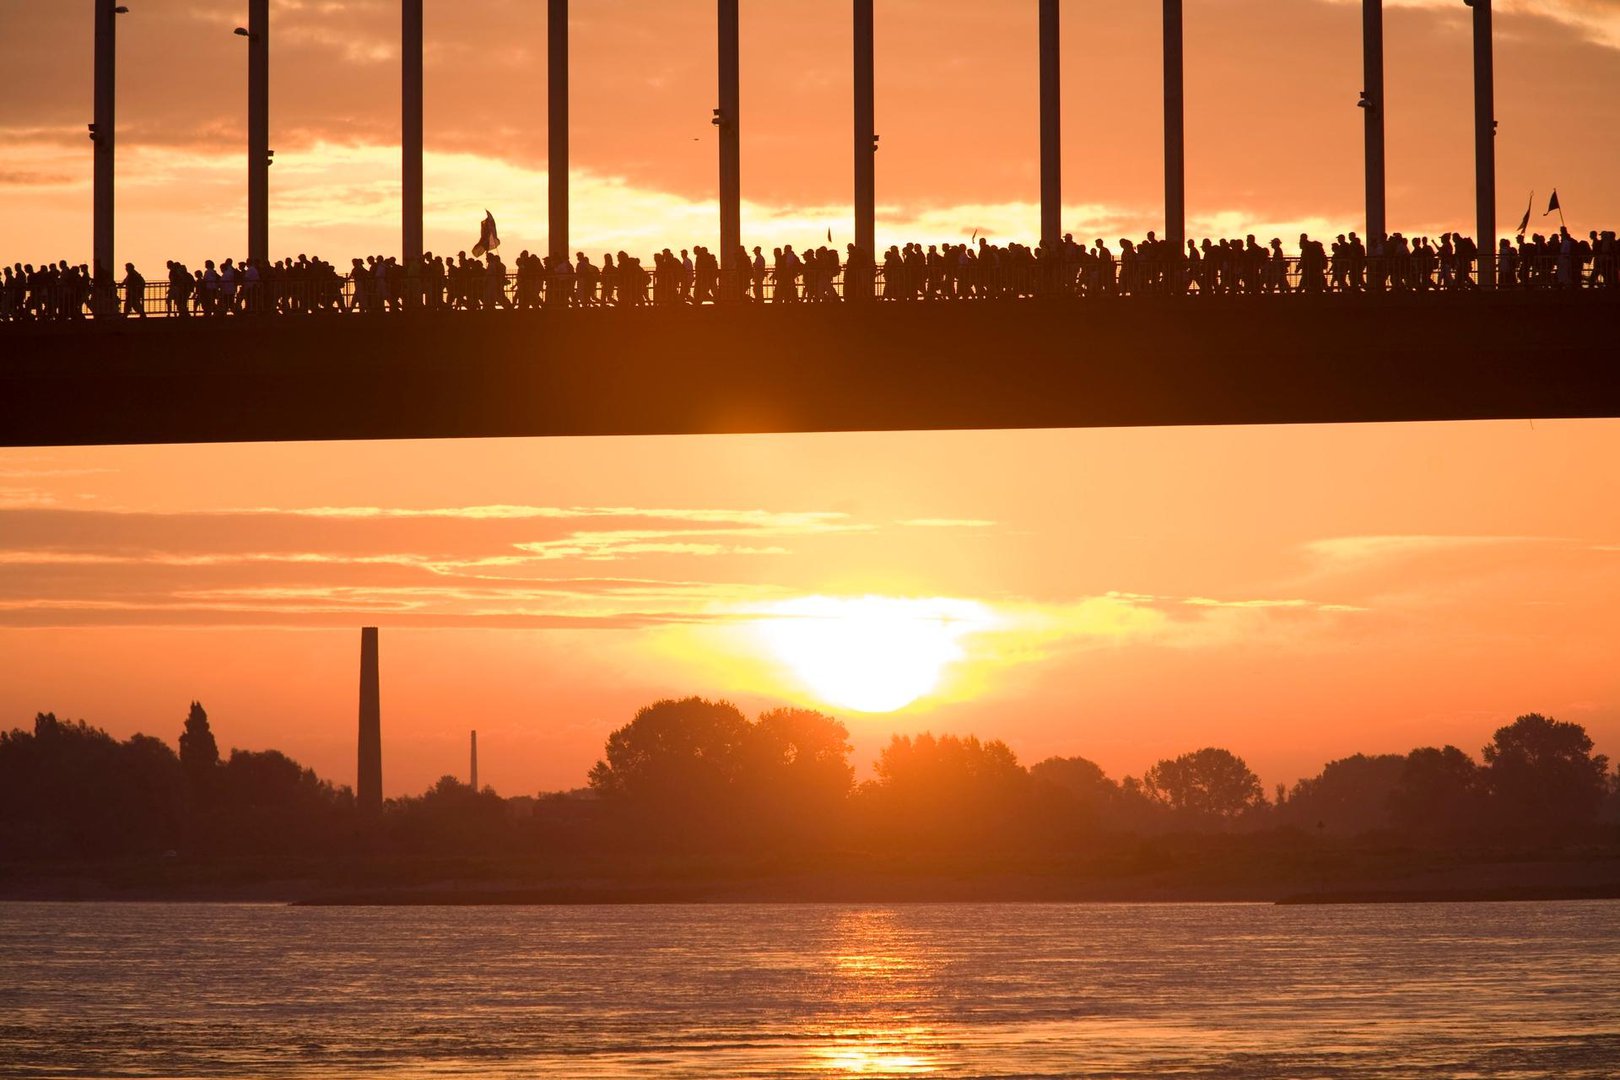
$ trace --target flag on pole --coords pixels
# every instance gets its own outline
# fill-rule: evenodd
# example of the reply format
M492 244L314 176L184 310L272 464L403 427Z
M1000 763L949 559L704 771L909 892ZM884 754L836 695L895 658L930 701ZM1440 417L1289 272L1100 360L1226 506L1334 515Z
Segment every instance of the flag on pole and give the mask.
M1517 230L1516 234L1521 240L1528 230L1534 202L1534 194L1533 190L1528 201L1526 211L1522 220Z
M1554 189L1546 211L1543 216L1549 215L1555 212L1561 212L1561 207L1556 189Z
M499 248L500 244L495 220L490 212L486 210L486 216L480 227L480 239L471 252L475 258L479 258L490 252Z

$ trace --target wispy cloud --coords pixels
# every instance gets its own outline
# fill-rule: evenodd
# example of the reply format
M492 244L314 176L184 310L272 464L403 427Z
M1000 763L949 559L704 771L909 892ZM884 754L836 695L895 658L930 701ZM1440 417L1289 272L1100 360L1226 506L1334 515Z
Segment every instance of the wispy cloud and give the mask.
M1556 538L1516 535L1385 534L1327 538L1306 543L1305 550L1310 554L1321 558L1340 562L1401 559L1462 550L1520 545L1557 543Z
M1285 599L1256 598L1252 599L1217 599L1205 597L1189 597L1180 602L1188 606L1206 608L1263 610L1270 609L1303 610L1322 612L1355 612L1368 610L1362 606L1336 603L1323 603L1299 598Z
M1521 16L1548 18L1576 29L1589 40L1614 48L1620 48L1620 3L1615 0L1494 0L1493 7L1496 14L1511 18ZM1463 18L1454 0L1383 0L1388 8L1444 10ZM1319 0L1332 5L1359 4L1359 0Z
M0 511L11 509L34 509L62 506L62 500L56 493L29 486L0 486Z
M403 507L365 505L159 513L52 508L0 510L0 625L337 625L384 616L411 625L630 628L733 624L754 619L806 590L752 581L744 563L793 554L800 543L861 543L889 528L913 534L900 544L926 543L916 530L988 529L996 523L980 518L917 517L881 526L839 511L709 507L484 505ZM1014 662L1052 650L1131 640L1183 643L1220 638L1217 628L1240 618L1265 619L1270 609L1295 608L1297 618L1349 609L1303 599L1174 597L1120 591L1068 600L962 599L1002 613L991 652ZM634 575L602 575L585 569L608 564L645 567ZM680 568L701 565L713 572L693 576Z
M701 557L767 555L787 555L790 549L779 546L755 546L670 539L677 534L656 531L618 530L607 532L581 532L564 539L516 545L542 561L566 559L593 561L609 561L656 554ZM717 535L706 531L703 535Z
M555 618L582 625L635 626L729 619L736 603L779 597L783 590L723 579L738 576L738 559L788 555L800 541L835 542L872 535L880 528L841 512L701 507L558 507L504 504L407 508L351 506L162 513L66 509L50 505L0 509L0 625L156 624L293 624L303 615L319 625L329 617L384 611L451 625L551 625ZM569 567L643 563L652 573L616 577L568 572ZM677 568L702 562L719 566L718 579L686 575Z
M871 527L853 525L848 514L836 512L784 512L744 509L608 507L553 507L513 504L496 504L479 506L419 508L361 506L296 508L292 509L258 508L240 512L290 515L309 517L363 519L397 519L448 518L474 520L567 520L613 518L652 518L672 521L745 525L753 527L799 530L836 530Z
M992 520L961 518L918 518L901 520L896 523L902 526L920 528L963 529L983 529L995 527L998 523Z

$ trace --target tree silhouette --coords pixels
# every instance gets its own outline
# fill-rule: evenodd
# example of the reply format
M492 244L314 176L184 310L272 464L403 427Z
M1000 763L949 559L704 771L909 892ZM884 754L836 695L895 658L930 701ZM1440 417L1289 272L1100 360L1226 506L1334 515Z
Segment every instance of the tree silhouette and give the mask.
M161 739L137 733L122 745L120 756L120 784L125 790L123 831L126 838L124 849L138 851L168 851L179 846L185 825L185 790L182 765L174 750Z
M1188 817L1228 821L1265 804L1261 782L1241 758L1224 749L1209 747L1170 759L1159 761L1143 775L1143 788L1150 798L1171 810Z
M916 842L939 844L1011 835L1030 794L1029 776L1007 744L998 740L981 742L977 737L923 734L916 736L894 736L875 762L875 779L862 787L863 801L878 831Z
M649 837L691 843L793 834L801 839L826 830L830 817L841 811L853 781L847 731L839 721L808 709L781 709L767 712L752 724L731 703L694 698L660 701L641 709L630 723L609 735L604 758L590 772L590 785L614 811Z
M1596 817L1607 790L1607 756L1592 754L1593 744L1581 725L1530 713L1497 730L1491 743L1484 748L1485 780L1497 810L1506 826L1543 835L1589 825Z
M225 851L285 854L308 853L328 849L341 834L344 821L354 805L348 789L341 791L278 750L252 751L233 749L218 775L219 809L215 833L217 845Z
M1121 787L1108 778L1100 766L1084 757L1052 757L1035 764L1029 771L1039 793L1054 803L1072 824L1088 829L1095 829L1117 814L1121 798Z
M159 740L137 734L124 744L82 721L62 722L51 712L36 715L33 731L0 732L0 852L44 858L101 857L166 850L175 843L181 785L179 764L172 751Z
M782 708L763 713L752 727L745 751L744 772L750 800L770 829L807 833L821 831L829 817L839 812L852 787L854 770L849 761L848 731L839 720L808 709Z
M1407 755L1355 755L1328 763L1317 776L1300 781L1270 815L1257 777L1227 749L1209 748L1165 760L1117 785L1086 758L1051 758L1026 771L1006 744L967 736L895 736L879 754L872 780L853 789L848 729L836 719L808 709L776 709L750 722L728 702L691 698L653 702L609 737L587 792L516 803L445 777L421 796L389 800L382 829L359 833L352 792L337 788L279 751L233 750L223 764L204 709L193 702L175 753L165 741L139 734L121 743L101 730L40 712L31 730L0 731L0 858L114 860L170 853L270 858L362 852L433 855L512 855L526 849L591 861L643 850L757 857L815 852L900 859L915 852L988 868L989 858L1014 849L1058 855L1127 842L1120 834L1222 828L1237 820L1291 824L1355 834L1394 825L1403 840L1497 841L1501 829L1551 844L1603 834L1587 831L1594 821L1620 819L1620 784L1581 726L1529 713L1496 732L1480 767L1456 746L1418 748Z
M1390 799L1406 770L1407 758L1396 754L1374 755L1358 754L1329 762L1318 776L1301 780L1293 788L1285 801L1279 800L1278 815L1281 820L1307 829L1321 828L1332 833L1355 835L1388 828L1391 824Z
M1454 746L1448 745L1442 748L1425 747L1414 750L1407 755L1401 774L1389 798L1391 818L1396 827L1411 836L1447 836L1479 828L1484 793L1479 768L1466 753Z
M477 792L454 776L442 776L423 796L392 800L387 807L390 829L397 845L407 852L444 854L495 853L508 849L511 841L511 825L504 800L487 787Z
M712 843L717 832L732 832L739 824L741 779L752 728L741 712L731 703L693 697L680 700L662 700L640 709L630 723L614 731L607 740L605 757L590 770L589 785L647 836L669 842Z
M179 739L179 759L188 777L192 779L195 788L201 789L206 786L208 778L220 761L220 754L205 711L199 702L193 701Z

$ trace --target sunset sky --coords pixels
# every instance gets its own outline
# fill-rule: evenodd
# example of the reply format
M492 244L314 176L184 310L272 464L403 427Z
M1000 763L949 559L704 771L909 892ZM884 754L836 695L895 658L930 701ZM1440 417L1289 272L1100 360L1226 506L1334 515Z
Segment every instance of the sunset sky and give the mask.
M1529 710L1583 722L1607 753L1619 752L1620 421L1495 424L0 450L0 726L26 725L39 709L174 740L192 698L204 701L223 747L281 748L342 784L353 781L359 625L382 626L385 789L401 795L466 768L467 729L480 730L481 777L506 795L582 785L606 734L652 698L701 692L756 709L792 702L828 709L849 723L862 769L890 731L955 731L1006 739L1027 764L1054 753L1090 756L1116 777L1205 744L1230 746L1271 783L1314 773L1327 758L1451 741L1475 754L1496 727ZM1192 235L1361 228L1359 5L1325 0L1217 0L1187 4L1188 192ZM1033 238L1037 225L1035 2L878 0L879 242ZM592 252L716 242L713 4L667 0L574 2L574 246ZM119 255L145 267L244 254L244 4L133 0L120 25ZM398 253L397 3L273 0L272 255ZM499 217L505 251L545 248L545 5L428 0L428 246L467 248L486 207ZM1620 217L1620 3L1606 0L1498 1L1499 220L1505 230L1556 185L1573 229L1614 228ZM743 227L748 244L850 239L850 5L752 0L743 4ZM2 0L0 26L0 262L89 259L91 5ZM1158 4L1064 3L1066 228L1113 239L1161 225ZM1472 111L1468 9L1451 1L1392 4L1387 16L1391 227L1414 234L1472 227Z

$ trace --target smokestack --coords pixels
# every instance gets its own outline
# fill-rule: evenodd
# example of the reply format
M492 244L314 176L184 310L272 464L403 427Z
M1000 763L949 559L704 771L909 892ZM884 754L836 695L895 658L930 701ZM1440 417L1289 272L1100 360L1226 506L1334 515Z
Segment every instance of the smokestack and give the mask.
M475 793L479 790L478 773L477 740L477 733L474 729L471 733L471 766L470 771L472 788Z
M374 627L362 627L359 715L357 797L359 808L363 814L374 815L381 813L382 797L378 629Z

